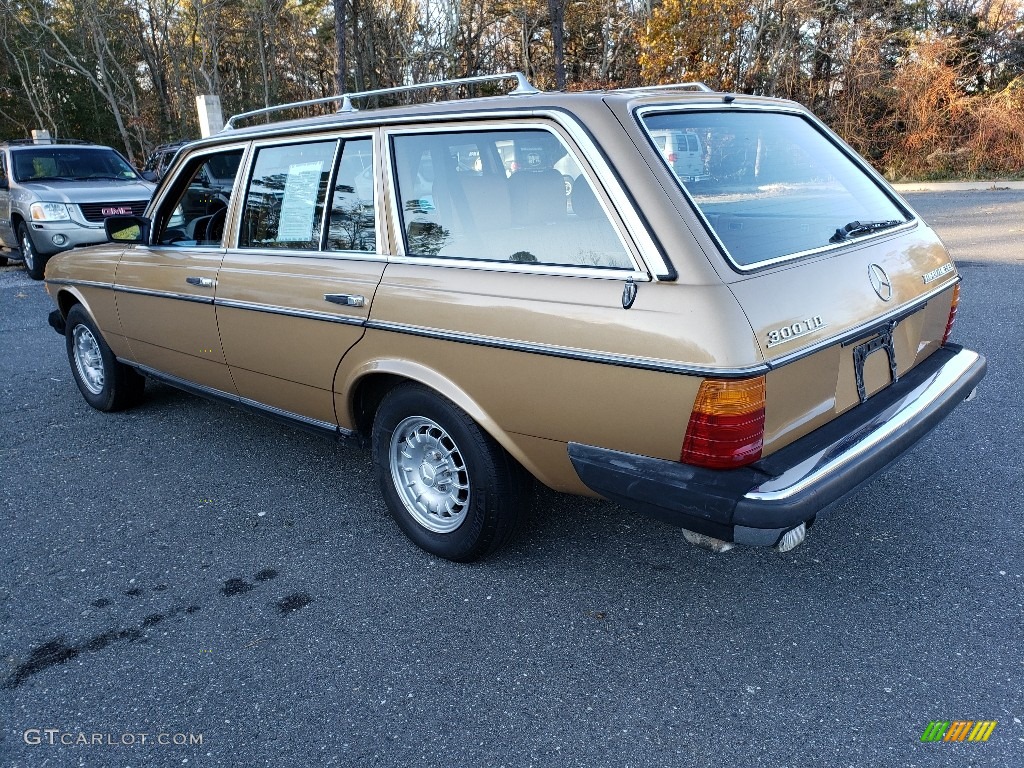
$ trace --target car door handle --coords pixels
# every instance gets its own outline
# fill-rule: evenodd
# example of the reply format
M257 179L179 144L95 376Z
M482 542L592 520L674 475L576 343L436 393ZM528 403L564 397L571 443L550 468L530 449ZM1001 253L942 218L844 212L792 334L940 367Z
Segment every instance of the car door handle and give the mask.
M346 306L357 307L363 307L365 304L365 297L361 295L337 294L324 294L325 301Z
M207 288L212 288L215 284L215 280L211 278L189 276L191 277L186 277L186 283L195 286Z

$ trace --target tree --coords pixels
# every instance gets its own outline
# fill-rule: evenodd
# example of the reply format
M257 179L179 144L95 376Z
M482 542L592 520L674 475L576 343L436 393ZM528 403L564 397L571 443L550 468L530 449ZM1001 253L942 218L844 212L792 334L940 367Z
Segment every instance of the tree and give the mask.
M645 81L658 83L697 80L730 91L740 82L740 56L742 49L742 34L750 18L749 5L743 0L664 0L652 12L643 30L639 33L641 74Z

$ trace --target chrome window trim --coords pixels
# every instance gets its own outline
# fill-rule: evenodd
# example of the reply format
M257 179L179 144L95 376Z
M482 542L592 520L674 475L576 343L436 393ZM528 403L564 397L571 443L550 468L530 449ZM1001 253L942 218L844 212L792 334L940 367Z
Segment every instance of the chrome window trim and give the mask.
M238 246L238 231L232 232L232 251L243 253L302 255L309 257L323 257L368 258L372 260L387 260L387 254L383 246L384 232L380 207L381 191L381 169L379 161L381 142L379 130L373 125L349 130L340 130L336 128L325 128L309 135L293 132L283 135L271 133L251 137L250 157L246 158L246 174L245 191L249 188L257 151L263 148L284 146L322 141L335 141L336 146L328 189L328 196L325 202L322 232L326 233L326 225L329 214L328 204L332 195L340 160L338 152L344 153L344 141L370 140L373 159L373 177L376 249L372 251L354 251L334 249L322 249L306 250L242 247ZM240 228L245 202L241 201L239 205L237 231Z
M145 215L155 223L157 210L166 203L171 188L178 178L182 165L197 157L237 150L241 150L242 154L230 194L229 216L237 198L239 179L248 172L251 138L223 143L197 147L192 151L185 153L179 152L175 154L176 162L166 170L163 178L172 180L166 184L162 183L157 188L158 196L154 195L146 211ZM228 232L227 225L231 222L225 222L224 243L228 242ZM150 243L150 247L170 247L155 243Z
M659 246L655 241L647 225L637 212L633 201L623 188L616 173L610 167L604 154L575 119L569 119L565 113L554 112L546 115L562 127L582 152L584 161L590 164L597 176L596 180L609 196L643 262L652 271L647 279L661 280L661 276L667 277L676 273L675 268L666 261ZM577 163L584 174L588 173L585 165ZM604 211L609 214L602 199L597 195ZM610 222L615 226L614 216L609 216ZM588 177L588 181L593 184L595 180Z
M732 103L728 104L718 103L704 103L688 104L678 103L643 106L634 110L634 116L641 130L671 175L675 178L657 147L643 118L651 114L706 111L721 112L743 111L793 115L805 120L816 130L825 127L824 137L874 183L884 195L908 217L908 221L897 227L863 235L851 240L827 244L823 246L758 262L750 265L742 265L730 253L687 188L676 178L676 185L700 220L706 232L734 270L747 274L780 264L805 258L814 255L828 253L888 237L896 236L916 228L920 218L893 191L883 177L856 153L851 153L839 137L805 111L795 107Z
M125 252L132 251L167 251L176 252L184 254L199 253L215 253L224 254L228 249L223 246L204 245L200 246L160 245L150 245L139 243L128 246Z
M540 108L505 108L464 111L434 111L411 115L383 115L370 112L363 117L328 120L322 123L301 122L269 129L247 128L231 136L231 141L219 145L217 136L206 140L214 143L200 145L195 149L205 151L245 143L303 135L304 130L314 135L334 131L375 131L383 140L374 147L386 161L381 167L382 172L391 177L390 142L385 139L397 128L404 132L406 126L419 124L424 127L444 131L434 126L471 122L475 124L497 121L493 128L503 129L513 120L530 121L523 124L529 128L545 127L538 120L548 119L563 129L576 146L586 164L580 164L581 170L592 169L596 178L587 177L592 184L595 180L610 198L616 215L610 218L618 236L623 237L616 218L626 227L627 247L633 262L638 254L644 264L635 264L639 271L646 272L648 267L656 280L675 273L664 258L648 227L637 213L606 158L570 111L549 106ZM392 254L404 258L400 243L394 242ZM378 231L378 251L381 247L383 232ZM394 218L395 227L401 219Z
M412 256L391 259L389 263L441 267L521 274L551 275L569 277L605 279L623 281L631 278L635 282L651 282L651 275L645 271L633 271L623 268L574 267L570 265L528 264L530 263L421 256Z
M275 141L271 139L253 139L250 152L251 158L247 165L247 172L244 190L245 198L239 202L238 218L232 240L235 249L241 252L249 252L259 249L263 249L277 252L284 251L298 251L304 253L315 253L321 251L324 240L325 229L328 217L328 204L335 179L343 137L336 135L321 136L316 134L309 136L297 136L291 141ZM277 249L264 246L240 246L240 229L246 210L256 163L261 150L281 148L300 145L308 145L333 142L334 146L330 162L328 180L320 221L320 240L310 249Z
M760 375L769 371L770 367L763 363L740 368L720 368L684 364L671 361L613 353L604 353L587 350L533 342L527 342L393 322L368 319L365 325L367 329L398 333L455 342L596 363L676 374L736 378Z
M346 261L355 260L375 262L387 262L388 258L384 254L365 251L312 251L289 249L259 248L241 248L233 247L227 250L227 256L246 257L258 256L263 258L286 257L290 259L301 258L335 261L342 260ZM225 261L222 270L236 272L240 271L240 266L229 261Z
M381 208L382 193L381 188L381 178L382 170L380 162L381 148L380 132L376 129L369 132L362 131L353 136L341 135L342 145L341 150L342 154L337 163L337 170L340 170L340 163L344 156L344 142L366 139L371 141L372 184L374 197L373 204L375 232L375 248L374 252L324 248L324 253L333 254L340 254L350 258L360 254L374 257L378 260L387 259L384 241L383 218ZM337 182L336 173L326 202L333 202L334 186ZM325 223L325 246L329 235L329 230ZM329 218L330 212L329 207L325 204L325 213Z
M325 422L272 406L235 394L193 382L123 358L118 357L117 361L133 368L148 376L185 391L223 401L290 421L321 431L328 431L340 437L350 437L354 432L331 422Z
M837 335L826 338L777 358L768 361L768 365L773 369L780 367L811 355L825 348L865 336L895 319L902 319L919 311L932 299L951 288L963 279L957 273L953 279L903 305L852 328Z
M231 299L214 298L214 306L261 312L266 313L350 325L363 326L366 322L365 318L351 315L341 315L279 306Z
M287 125L264 129L252 126L232 131L231 140L249 142L258 138L291 135L300 135L305 131L332 131L365 128L376 129L418 123L445 122L457 122L469 120L504 119L508 117L529 119L539 116L549 116L557 111L550 108L531 109L514 107L487 110L453 111L435 111L409 115L384 115L371 111L344 114L350 116L337 120L326 120L322 123L312 122L322 118L307 118L302 122L294 121ZM201 141L215 142L224 136L218 134ZM204 146L217 146L216 142ZM433 105L426 104L419 107Z
M458 257L437 257L407 256L405 249L405 234L398 198L391 138L398 136L428 134L540 130L552 133L564 144L592 188L608 221L633 265L633 271L626 268L591 268L568 265L551 265L570 274L584 275L581 270L616 271L633 275L635 281L651 282L652 278L646 267L650 265L655 275L670 272L647 229L640 220L611 170L587 134L562 112L547 110L538 110L527 113L499 113L501 120L495 121L496 115L474 114L448 117L433 124L419 125L411 129L403 126L396 128L390 124L382 126L382 152L390 190L388 206L395 233L394 257L408 263L427 263L413 260L428 259L430 264L472 261L479 264L503 265L507 262L466 259ZM513 268L494 270L531 273L517 262L508 262ZM552 121L569 136L569 143L543 119ZM612 201L614 210L610 210L599 192L602 188ZM408 121L423 123L423 117ZM593 176L587 168L593 168ZM540 274L551 274L543 270Z

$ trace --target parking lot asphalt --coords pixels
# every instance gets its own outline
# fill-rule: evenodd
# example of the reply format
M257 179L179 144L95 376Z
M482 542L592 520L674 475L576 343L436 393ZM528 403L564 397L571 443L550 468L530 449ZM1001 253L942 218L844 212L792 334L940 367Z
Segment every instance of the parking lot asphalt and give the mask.
M789 554L743 548L719 555L688 546L679 531L606 502L540 492L528 530L511 547L479 565L458 565L427 556L398 533L379 499L368 454L152 383L142 407L112 416L89 409L72 382L61 338L45 324L50 301L16 264L0 271L0 764L15 766L636 766L1006 766L1024 766L1024 558L1022 554L1024 190L979 190L907 195L946 240L965 278L955 340L988 356L990 370L977 396L883 473L821 514L806 543ZM985 743L922 743L921 734L935 720L995 720L998 725Z

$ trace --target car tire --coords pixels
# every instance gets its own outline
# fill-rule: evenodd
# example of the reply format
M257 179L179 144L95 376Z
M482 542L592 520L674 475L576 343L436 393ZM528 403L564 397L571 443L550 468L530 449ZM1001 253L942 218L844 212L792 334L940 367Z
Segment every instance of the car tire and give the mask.
M20 222L18 226L18 241L22 259L29 276L35 280L43 280L47 258L39 254L35 247L27 224Z
M0 267L7 266L9 262L9 261L8 257L1 255L0 256Z
M108 412L125 409L135 404L142 398L145 382L144 378L130 367L118 362L93 320L82 305L76 305L69 312L66 321L66 349L73 376L78 387L86 401L97 410Z
M397 525L417 546L437 556L459 562L470 562L497 550L518 531L525 516L526 474L510 455L460 408L426 387L416 384L403 384L392 390L383 400L375 415L372 431L372 452L383 496Z

